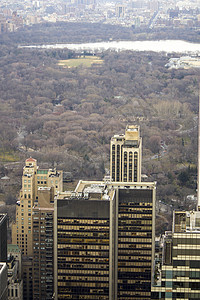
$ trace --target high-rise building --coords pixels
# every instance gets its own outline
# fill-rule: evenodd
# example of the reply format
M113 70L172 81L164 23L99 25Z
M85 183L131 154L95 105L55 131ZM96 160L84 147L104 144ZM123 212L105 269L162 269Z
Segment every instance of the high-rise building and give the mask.
M7 260L7 214L0 214L0 262L6 262Z
M54 202L54 187L39 187L38 190L38 202L33 208L33 299L36 300L44 299L47 300L51 300L53 295L53 231L54 233L53 224Z
M142 148L142 139L140 136L140 126L128 125L125 130L125 134L115 135L111 138L110 151L110 169L111 177L114 182L141 182L141 170Z
M139 183L89 182L80 181L75 191L70 193L61 193L55 201L54 212L54 285L55 299L105 299L109 300L140 299L151 299L151 285L154 251L154 244L155 196L155 183Z
M24 299L48 299L53 294L52 289L53 284L52 273L53 275L52 263L53 257L52 252L53 246L49 250L49 244L53 245L52 238L53 234L53 226L51 226L51 233L49 230L50 223L53 223L52 209L55 195L63 190L63 172L55 169L40 169L37 165L37 161L32 158L27 159L23 169L22 184L19 199L16 206L16 221L12 227L12 242L18 245L22 252L22 265L23 291Z
M23 255L22 258L22 269L23 287L23 298L29 300L33 300L33 258L28 256Z
M119 18L123 18L125 15L125 6L121 4L117 4L115 8L116 16Z
M200 299L200 211L175 211L174 213L172 231L170 235L168 231L164 236L163 249L163 254L161 272L160 271L161 277L157 282L157 284L152 287L152 299Z
M23 169L22 182L22 188L20 192L19 200L17 201L16 210L16 221L12 227L12 243L17 244L22 251L22 255L33 256L33 236L32 213L33 207L38 201L38 188L43 187L54 187L55 194L63 190L63 180L62 171L56 171L56 169L48 169L50 170L40 169L37 165L37 161L32 158L26 159L26 163Z

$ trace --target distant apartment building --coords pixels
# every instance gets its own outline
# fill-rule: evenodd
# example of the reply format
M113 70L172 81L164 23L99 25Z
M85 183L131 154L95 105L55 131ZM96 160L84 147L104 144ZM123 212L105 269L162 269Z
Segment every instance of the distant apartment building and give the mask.
M1 12L0 15L0 33L4 33L7 32L7 23L6 18Z
M57 198L54 205L54 285L55 299L105 299L109 300L140 299L151 299L151 284L154 253L155 191L155 183L146 183L98 182L80 181L75 191L70 193L61 193Z
M115 7L115 12L117 17L120 18L124 18L125 16L125 6L121 4L117 4Z
M0 262L6 262L7 260L7 214L0 214Z
M142 149L142 139L140 136L140 126L128 125L125 130L125 134L115 135L111 138L110 151L110 169L111 177L114 182L141 182L141 171Z
M191 300L196 299L200 299L200 211L174 211L173 224L171 235L168 231L164 238L163 249L163 254L161 272L161 277L158 281L157 284L152 287L152 299L187 299Z

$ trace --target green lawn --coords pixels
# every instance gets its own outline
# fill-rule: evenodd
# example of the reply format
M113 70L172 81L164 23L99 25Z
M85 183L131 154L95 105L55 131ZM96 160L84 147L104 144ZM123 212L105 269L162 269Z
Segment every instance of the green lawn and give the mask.
M80 57L75 59L63 60L59 60L58 65L61 66L69 68L77 67L81 65L83 65L85 67L90 67L94 64L102 64L103 62L104 61L99 58L101 57L93 56L82 56Z

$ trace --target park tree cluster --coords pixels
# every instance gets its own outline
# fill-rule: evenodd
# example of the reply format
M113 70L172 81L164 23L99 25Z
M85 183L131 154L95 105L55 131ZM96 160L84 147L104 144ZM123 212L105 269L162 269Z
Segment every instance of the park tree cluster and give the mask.
M195 193L196 184L193 172L186 171L189 166L195 169L197 148L197 123L199 71L194 69L186 70L171 70L164 67L170 56L151 52L136 52L126 51L116 52L111 50L95 53L102 60L102 64L94 64L89 68L83 65L73 68L67 68L59 65L59 60L74 58L78 59L84 53L79 53L69 50L19 48L17 44L29 42L32 36L34 41L46 43L49 35L45 35L50 26L51 37L55 39L59 36L57 27L62 28L60 36L67 36L69 41L74 42L72 28L78 32L79 25L61 27L46 24L41 27L29 28L19 32L15 35L6 35L1 37L0 52L0 116L1 120L0 129L0 156L9 151L17 153L19 159L23 160L30 155L37 159L41 167L56 167L72 173L74 179L101 179L109 168L109 145L111 137L115 134L123 133L127 124L137 124L141 126L141 133L143 140L143 173L147 175L148 180L156 180L158 184L158 197L168 201L173 197L182 198L184 191L183 184L187 177L186 192ZM109 38L115 34L120 36L119 32L109 26ZM94 25L91 37L93 42L96 27ZM13 203L13 199L8 193L7 198L9 203ZM89 36L88 25L84 28L87 33L84 37ZM121 36L128 32L123 28ZM135 34L129 30L129 37ZM100 26L101 32L101 38L104 27ZM41 35L37 35L37 30L41 30Z

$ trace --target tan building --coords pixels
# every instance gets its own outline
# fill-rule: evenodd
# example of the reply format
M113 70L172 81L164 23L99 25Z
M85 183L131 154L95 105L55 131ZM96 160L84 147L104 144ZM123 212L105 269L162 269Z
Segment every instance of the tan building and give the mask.
M110 153L110 169L111 177L114 182L141 182L141 170L142 148L142 139L140 136L140 126L128 125L125 130L125 134L115 135L111 138Z
M52 275L53 271L52 263L53 257L53 225L50 227L50 223L53 224L53 218L52 210L53 210L54 197L57 193L62 192L63 186L63 172L55 169L40 169L37 165L37 161L32 158L27 159L23 170L22 183L22 187L16 207L16 221L12 227L12 243L18 245L22 252L22 276L24 284L24 299L51 299L52 295L53 277ZM49 249L49 244L51 244L51 249ZM46 276L42 276L44 272Z
M41 187L54 187L54 193L61 192L63 188L63 171L56 171L56 169L48 169L50 170L41 169L37 166L37 162L34 158L30 158L26 160L25 165L23 169L22 182L22 188L20 192L19 200L17 201L16 210L16 221L12 227L12 243L17 244L22 251L22 255L33 256L33 246L32 241L33 233L32 216L32 212L33 206L38 203L38 189Z

